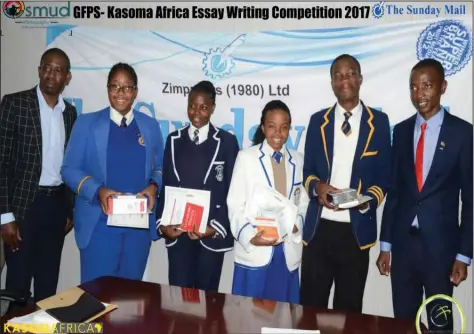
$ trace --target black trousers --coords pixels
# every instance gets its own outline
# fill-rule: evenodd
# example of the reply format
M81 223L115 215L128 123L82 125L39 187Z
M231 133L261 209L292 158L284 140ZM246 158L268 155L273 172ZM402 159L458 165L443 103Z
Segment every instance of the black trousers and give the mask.
M452 263L434 262L419 235L415 234L406 237L406 242L405 247L398 249L392 253L391 278L392 288L392 298L395 318L407 319L415 322L417 312L423 302L423 292L427 298L435 295L442 294L452 297L454 288L449 278L451 271ZM427 314L427 318L429 333L453 333L453 313L459 317L458 311L454 310L451 302L441 299L435 299L426 306L425 310Z
M56 294L62 252L65 236L65 230L68 210L64 190L54 193L48 194L37 192L35 200L31 208L27 213L24 220L18 222L21 240L18 251L12 252L8 246L4 245L6 263L7 267L6 282L6 289L20 295L25 296L29 295L31 286L31 280L34 279L34 301L36 302Z
M219 287L225 252L218 252L212 251L202 246L199 240L192 240L184 233L178 238L177 243L167 248L169 267L169 284L182 287L200 289L206 291L218 291Z
M300 302L303 305L327 308L331 289L334 281L335 287L333 309L344 311L362 312L363 297L368 273L369 261L369 249L361 250L358 245L351 228L352 224L330 221L321 218L315 236L303 250L301 275Z

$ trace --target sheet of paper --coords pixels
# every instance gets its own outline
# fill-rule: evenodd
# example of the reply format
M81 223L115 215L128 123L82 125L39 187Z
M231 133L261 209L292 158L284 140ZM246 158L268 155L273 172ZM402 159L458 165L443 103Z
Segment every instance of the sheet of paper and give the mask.
M262 327L261 332L263 334L320 334L322 333L318 330L312 330L292 329L276 328Z
M348 202L341 204L338 205L338 208L343 209L348 209L353 208L370 201L371 199L372 201L372 197L368 196L361 196L356 199L356 200Z
M293 226L297 216L298 209L295 204L267 185L261 184L255 184L250 197L246 204L245 212L245 216L253 225L256 218L269 220L274 219L279 225L280 236L283 238L292 232Z
M108 215L107 224L109 226L125 227L132 228L149 229L149 214L111 214L113 215Z
M180 225L183 230L188 231L192 231L195 227L198 232L204 233L206 231L207 223L209 217L210 201L210 191L165 186L165 199L164 208L161 221L162 225Z

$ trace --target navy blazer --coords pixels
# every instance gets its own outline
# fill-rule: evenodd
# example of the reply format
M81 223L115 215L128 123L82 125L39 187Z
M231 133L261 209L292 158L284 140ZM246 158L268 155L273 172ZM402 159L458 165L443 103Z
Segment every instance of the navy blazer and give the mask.
M219 238L206 238L201 240L201 244L208 249L215 251L228 251L233 249L233 237L231 231L226 200L231 180L235 162L239 149L238 143L236 137L232 134L216 127L212 124L210 124L208 136L207 140L211 142L206 155L209 162L209 166L201 189L211 191L211 198L208 225L214 228L218 232ZM184 136L188 136L189 125L168 135L165 147L163 166L163 189L162 189L157 210L157 225L161 224L161 219L164 209L165 195L165 191L164 187L168 186L177 187L181 187L179 174L175 164L174 155L185 154L182 147L184 140ZM166 247L171 247L180 242L179 238L175 240L166 240ZM192 164L192 160L188 163Z
M370 209L363 214L357 209L350 209L351 225L360 249L366 249L375 245L377 240L377 223L376 210L383 202L390 178L390 155L391 141L389 120L387 115L380 111L373 110L362 102L362 115L359 136L353 163L350 187L357 190L359 194L371 196L374 200L370 202ZM303 233L303 239L305 244L309 243L315 235L317 226L320 219L323 206L320 205L314 193L316 182L330 183L332 168L334 137L334 120L335 106L317 112L311 116L305 143L305 159L303 173L303 181L311 201L308 208Z
M416 119L416 114L408 119L396 125L393 132L393 154L392 177L383 214L380 241L391 243L393 256L407 248L410 228L417 215L420 232L420 237L427 248L431 259L436 262L437 266L446 266L448 273L457 254L472 258L473 252L473 125L449 113L445 112L439 135L438 141L430 170L420 193L418 190L415 170L414 149L414 139ZM459 198L461 192L462 210L459 223Z

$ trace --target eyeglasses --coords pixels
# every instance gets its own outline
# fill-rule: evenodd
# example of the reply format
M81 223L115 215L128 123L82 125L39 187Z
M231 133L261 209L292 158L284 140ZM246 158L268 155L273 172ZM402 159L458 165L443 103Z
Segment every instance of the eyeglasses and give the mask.
M108 84L107 86L110 92L118 93L121 89L124 93L128 94L132 92L132 91L136 89L136 86L122 86L114 84Z

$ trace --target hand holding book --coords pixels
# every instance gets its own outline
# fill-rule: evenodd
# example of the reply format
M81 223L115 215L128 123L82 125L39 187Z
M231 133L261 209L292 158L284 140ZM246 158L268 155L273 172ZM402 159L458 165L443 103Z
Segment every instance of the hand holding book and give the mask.
M208 225L206 228L206 230L204 233L200 233L194 226L194 230L188 232L188 235L190 239L195 240L199 240L201 239L213 237L216 233L216 230Z
M251 196L247 201L244 214L247 220L256 228L258 232L264 231L260 237L269 240L274 244L282 242L286 236L293 232L295 229L294 223L297 216L297 208L295 204L267 185L255 184ZM257 234L255 242L264 245L268 245L268 242L260 242Z
M179 228L180 226L178 225L161 225L159 228L162 235L166 237L165 238L172 240L173 240L179 237L183 232L184 231Z
M274 236L274 234L264 229L260 229L258 233L250 240L250 243L255 246L274 246L280 243L282 242L277 240L280 238Z
M165 200L163 212L161 219L162 225L173 227L171 228L167 227L166 232L175 236L179 236L175 230L180 230L187 233L193 239L199 239L203 237L212 236L215 231L207 226L209 217L210 203L210 192L208 191L175 187L165 186ZM160 231L164 230L160 226Z

